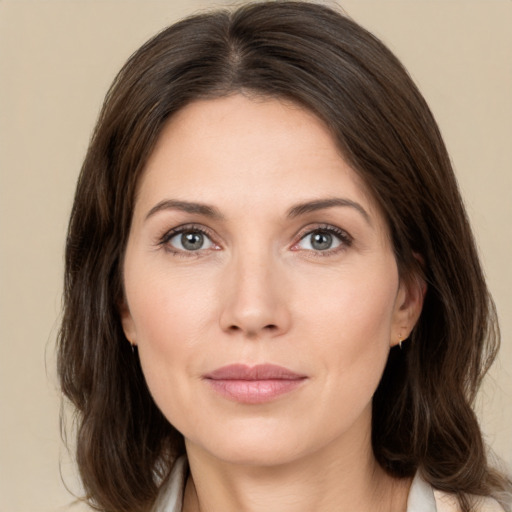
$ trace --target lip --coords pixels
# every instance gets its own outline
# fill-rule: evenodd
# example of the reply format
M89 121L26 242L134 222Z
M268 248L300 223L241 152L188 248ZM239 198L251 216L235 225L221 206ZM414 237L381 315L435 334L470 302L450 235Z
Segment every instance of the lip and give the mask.
M259 404L271 401L278 397L291 392L301 385L308 378L304 375L296 373L289 369L281 366L270 364L263 364L252 366L241 364L234 364L219 368L207 374L203 378L215 392L230 400L247 404Z

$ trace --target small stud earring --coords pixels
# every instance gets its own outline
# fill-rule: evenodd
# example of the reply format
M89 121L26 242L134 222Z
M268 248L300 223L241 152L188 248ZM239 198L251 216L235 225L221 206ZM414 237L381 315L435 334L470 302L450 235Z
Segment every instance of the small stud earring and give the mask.
M398 344L401 351L402 349L402 338L401 334L398 338Z

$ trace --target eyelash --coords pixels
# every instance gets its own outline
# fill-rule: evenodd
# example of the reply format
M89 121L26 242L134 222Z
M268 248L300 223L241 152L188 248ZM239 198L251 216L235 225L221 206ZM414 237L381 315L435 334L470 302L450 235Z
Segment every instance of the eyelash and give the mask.
M305 250L315 257L326 257L344 251L352 245L353 239L346 231L331 225L324 224L313 227L307 227L299 233L298 240L292 244L291 250L299 251L302 249L293 249L307 237L317 233L327 233L334 236L340 241L340 245L332 249L320 250ZM169 245L169 241L176 236L185 233L199 233L207 237L218 249L219 245L215 242L215 238L211 231L200 225L190 224L186 224L167 231L158 239L157 244L173 255L185 257L197 256L202 252L210 249L200 249L196 251L185 251L180 249L176 249Z
M158 240L157 245L163 247L165 251L166 251L173 255L177 256L186 257L197 256L205 250L210 250L208 249L199 249L196 251L186 251L173 248L169 243L171 239L178 235L185 233L199 233L211 240L214 246L218 247L218 244L214 240L214 235L207 229L204 226L192 224L188 224L186 225L182 225L165 232Z
M299 234L299 240L292 245L292 250L295 247L307 237L317 233L327 233L334 236L339 239L340 245L334 248L321 251L322 250L307 250L312 257L325 257L333 255L343 251L350 247L353 242L352 236L346 231L331 225L323 224L313 227L315 228L308 227Z

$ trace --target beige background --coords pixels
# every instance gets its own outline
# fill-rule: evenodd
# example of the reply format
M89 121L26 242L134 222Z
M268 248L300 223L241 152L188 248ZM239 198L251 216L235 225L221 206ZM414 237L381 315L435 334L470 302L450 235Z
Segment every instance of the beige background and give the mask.
M0 363L0 512L76 510L60 479L59 462L69 487L78 490L72 464L59 438L59 397L54 370L54 341L59 319L63 245L75 182L102 99L111 80L126 58L152 34L177 18L208 5L222 4L206 1L56 0L14 1L0 0L0 325L2 336ZM512 72L512 2L508 0L404 0L348 0L342 3L348 13L382 38L397 53L420 86L437 117L454 162L502 322L503 346L501 357L480 398L479 409L487 440L510 466L512 462Z

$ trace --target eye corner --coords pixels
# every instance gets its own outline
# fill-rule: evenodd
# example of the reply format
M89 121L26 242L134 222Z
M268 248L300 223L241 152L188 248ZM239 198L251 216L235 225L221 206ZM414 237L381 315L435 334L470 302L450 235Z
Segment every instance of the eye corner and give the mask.
M222 249L221 245L216 241L214 235L206 227L193 224L187 224L178 226L168 230L157 239L156 245L163 248L167 252L171 254L183 256L198 256L203 254L207 251L217 251ZM188 240L184 237L190 236Z
M303 229L298 235L298 240L290 246L290 250L295 251L306 251L317 256L326 256L339 253L341 251L345 250L351 246L353 242L353 237L347 231L332 225L326 224L317 224L319 225L309 226ZM322 237L313 242L310 237L315 235ZM307 247L302 244L307 243ZM309 236L310 241L307 242Z

